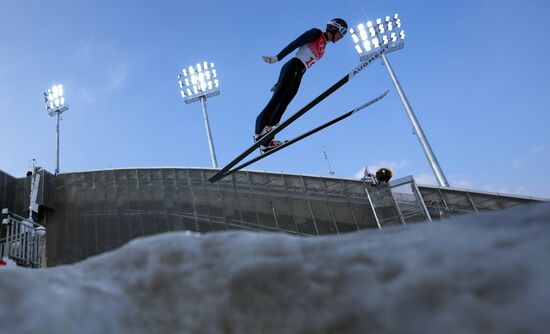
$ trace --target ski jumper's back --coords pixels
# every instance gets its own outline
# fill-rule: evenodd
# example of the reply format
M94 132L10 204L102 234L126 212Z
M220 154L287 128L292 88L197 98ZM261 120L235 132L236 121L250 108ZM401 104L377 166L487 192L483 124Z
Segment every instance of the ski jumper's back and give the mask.
M322 58L325 52L326 42L324 35L321 33L318 38L308 43L301 46L297 52L296 57L302 61L307 68L309 68L314 64L320 59Z
M321 30L314 28L307 31L286 47L276 56L280 60L294 50L298 48L295 58L297 58L305 65L306 69L314 65L324 55L327 42L324 34Z

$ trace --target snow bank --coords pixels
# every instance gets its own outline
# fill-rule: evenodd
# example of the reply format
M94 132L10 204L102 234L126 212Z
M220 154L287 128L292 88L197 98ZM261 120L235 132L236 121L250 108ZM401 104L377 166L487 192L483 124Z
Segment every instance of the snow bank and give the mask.
M199 236L186 233L170 233L136 240L117 250L74 265L38 270L4 268L0 272L0 332L9 333L343 333L547 333L550 316L550 203L497 213L464 217L443 223L429 223L320 238L300 238L285 235L241 232L216 233Z
M12 260L7 257L4 257L0 258L0 266L12 267L16 267L17 265L17 263L16 262Z

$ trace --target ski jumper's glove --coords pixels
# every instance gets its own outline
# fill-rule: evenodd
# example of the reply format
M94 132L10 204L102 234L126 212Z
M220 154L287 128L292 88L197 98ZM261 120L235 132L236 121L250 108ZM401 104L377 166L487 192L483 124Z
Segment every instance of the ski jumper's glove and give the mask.
M279 60L277 56L262 56L263 60L267 63L272 64L278 62Z

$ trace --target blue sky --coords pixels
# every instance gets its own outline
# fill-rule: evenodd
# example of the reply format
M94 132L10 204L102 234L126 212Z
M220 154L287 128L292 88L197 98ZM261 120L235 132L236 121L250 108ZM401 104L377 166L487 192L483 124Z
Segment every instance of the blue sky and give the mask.
M549 48L546 33L550 19L550 5L546 0L514 1L508 0L460 1L220 1L75 1L3 0L0 9L0 169L21 178L35 157L46 170L55 171L55 121L44 110L42 92L55 83L63 83L70 108L61 124L61 172L132 167L211 167L210 155L199 103L185 105L179 94L177 75L182 68L206 60L217 65L222 95L208 100L209 115L219 165L223 166L251 144L255 118L270 97L271 88L283 63L268 65L260 57L265 54L275 54L304 31L313 27L323 28L329 19L342 16L352 26L380 16L400 14L407 37L405 49L388 56L451 186L550 198L550 136L548 129ZM415 175L420 183L435 183L434 177L385 68L377 63L315 108L278 136L289 139L357 106L388 89L392 92L384 101L292 147L249 167L254 170L326 175L330 172L322 152L325 147L337 177L357 177L366 165L391 167L397 177ZM324 58L306 73L299 93L289 107L286 118L359 64L352 40L348 37L328 47Z

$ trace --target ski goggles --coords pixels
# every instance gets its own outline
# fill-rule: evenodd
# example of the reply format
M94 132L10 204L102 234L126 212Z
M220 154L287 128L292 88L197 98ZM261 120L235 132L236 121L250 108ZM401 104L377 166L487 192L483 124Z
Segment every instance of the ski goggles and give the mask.
M330 21L328 24L333 26L337 28L341 35L343 36L347 33L348 29L335 22Z

